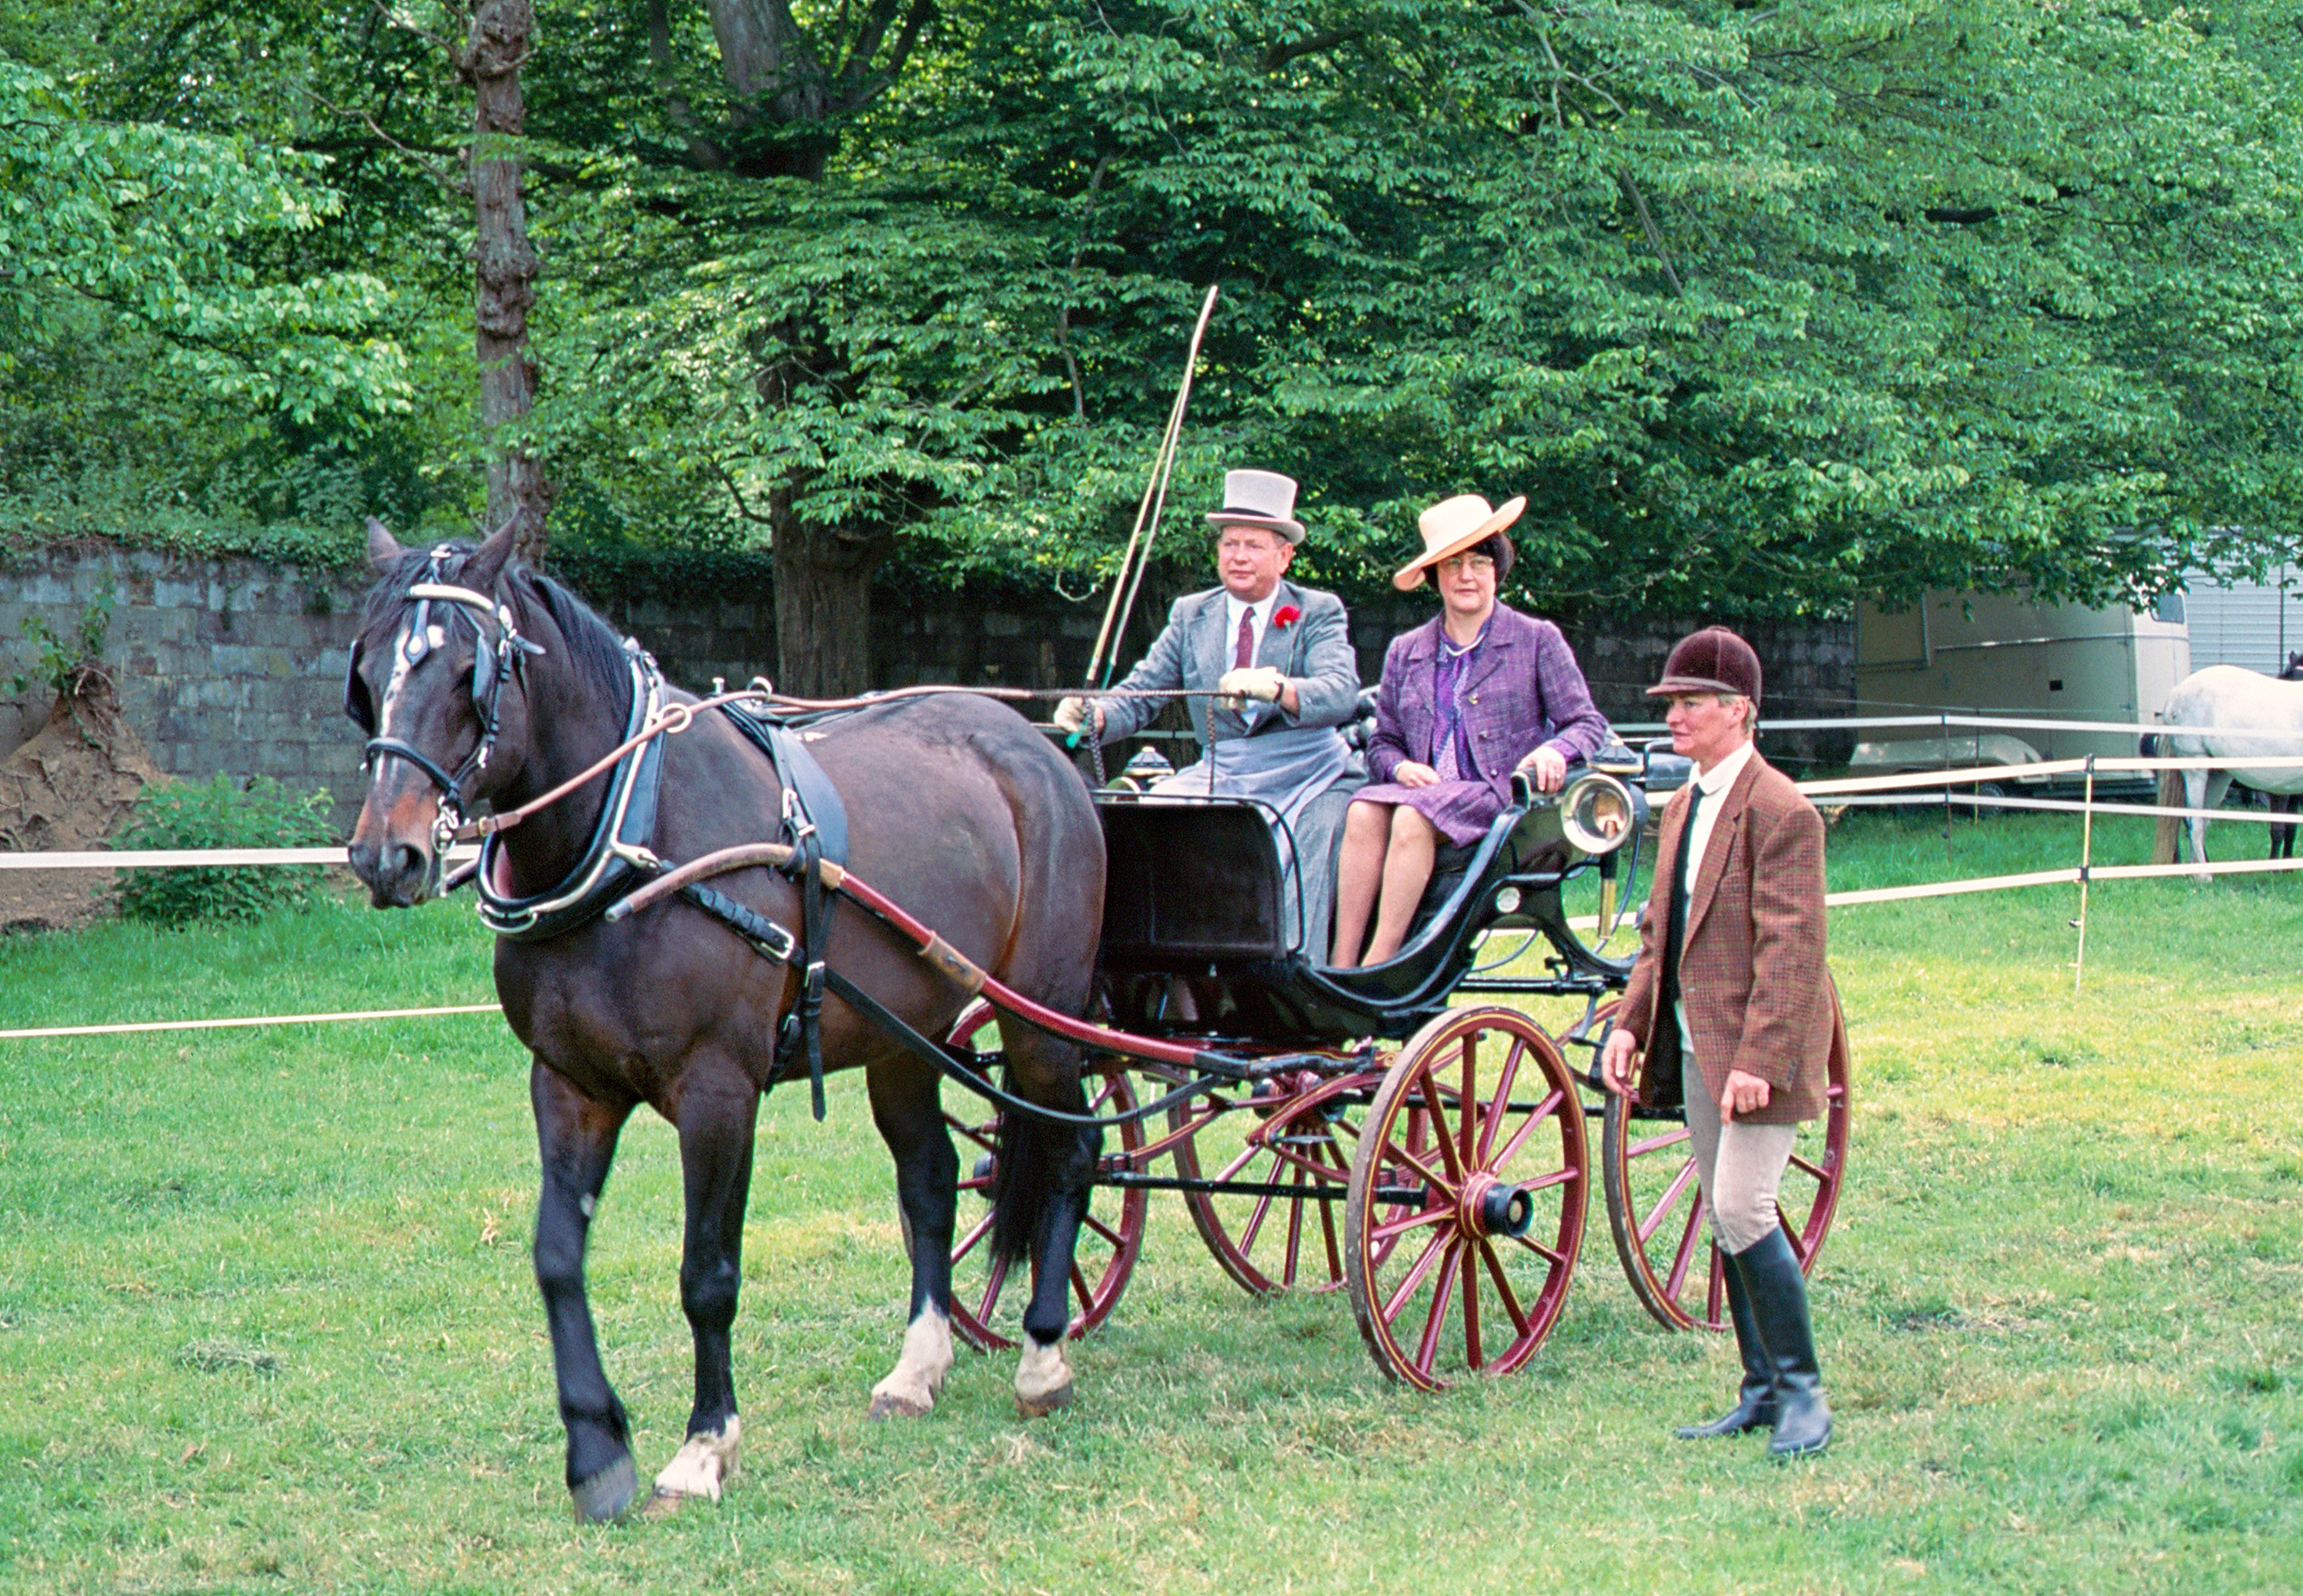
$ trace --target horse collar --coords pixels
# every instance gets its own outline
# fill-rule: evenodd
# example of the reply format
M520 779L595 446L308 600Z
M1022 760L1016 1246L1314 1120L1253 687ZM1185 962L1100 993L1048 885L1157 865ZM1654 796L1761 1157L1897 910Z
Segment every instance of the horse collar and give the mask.
M635 875L654 873L662 865L647 845L654 832L661 785L663 738L656 735L625 755L610 773L609 794L584 856L558 884L542 893L517 899L496 889L496 870L502 859L502 833L492 833L483 841L477 875L477 911L483 923L497 935L516 942L539 942L565 934L595 917L628 888ZM630 638L624 643L633 685L632 707L623 740L628 740L662 718L667 688L654 661Z

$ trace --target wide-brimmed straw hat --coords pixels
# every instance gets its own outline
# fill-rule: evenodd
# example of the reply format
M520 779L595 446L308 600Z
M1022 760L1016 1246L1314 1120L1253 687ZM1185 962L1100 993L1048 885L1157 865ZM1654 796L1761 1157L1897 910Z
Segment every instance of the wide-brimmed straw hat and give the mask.
M1758 705L1761 694L1761 667L1755 651L1747 641L1725 628L1715 626L1700 630L1681 639L1670 652L1662 680L1647 690L1649 696L1701 693L1722 693L1747 697Z
M1292 545L1300 544L1305 535L1305 527L1292 518L1297 484L1293 478L1274 472L1241 469L1226 473L1223 509L1208 512L1207 520L1219 527L1236 525L1265 528L1280 533Z
M1527 502L1525 496L1516 496L1497 510L1483 497L1473 494L1449 498L1424 511L1419 518L1419 530L1424 541L1424 553L1394 575L1395 587L1405 592L1423 584L1427 569L1494 536L1499 536L1520 517Z

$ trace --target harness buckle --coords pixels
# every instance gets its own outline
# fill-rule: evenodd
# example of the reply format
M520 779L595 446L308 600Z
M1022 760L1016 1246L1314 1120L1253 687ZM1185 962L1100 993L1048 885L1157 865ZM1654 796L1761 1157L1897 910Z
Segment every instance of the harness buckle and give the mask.
M434 860L444 860L458 832L464 823L460 807L451 791L443 798L437 809L431 831L431 844Z
M612 842L610 846L612 852L648 874L659 874L667 868L665 862L646 845L619 842Z
M787 786L782 792L782 820L796 848L815 833L817 829L795 789Z

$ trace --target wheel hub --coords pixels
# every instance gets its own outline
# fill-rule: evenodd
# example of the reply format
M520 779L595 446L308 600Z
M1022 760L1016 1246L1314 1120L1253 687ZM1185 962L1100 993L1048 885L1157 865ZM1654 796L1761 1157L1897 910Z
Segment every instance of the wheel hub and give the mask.
M1478 1172L1467 1178L1458 1203L1457 1224L1466 1235L1475 1237L1499 1236L1515 1239L1526 1237L1532 1226L1535 1211L1534 1200L1522 1186L1499 1180L1490 1173Z

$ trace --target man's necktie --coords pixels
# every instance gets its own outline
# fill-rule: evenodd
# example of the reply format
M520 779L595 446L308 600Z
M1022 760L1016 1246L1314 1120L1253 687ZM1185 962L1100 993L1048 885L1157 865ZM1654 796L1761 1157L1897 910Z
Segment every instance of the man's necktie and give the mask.
M1252 607L1244 611L1238 630L1234 664L1236 668L1244 669L1253 665L1254 640L1253 629L1254 612Z
M1700 784L1691 786L1691 800L1680 835L1674 880L1670 895L1662 975L1662 991L1666 1002L1676 1001L1680 995L1679 970L1688 918L1692 872L1691 853L1697 816L1705 794Z

